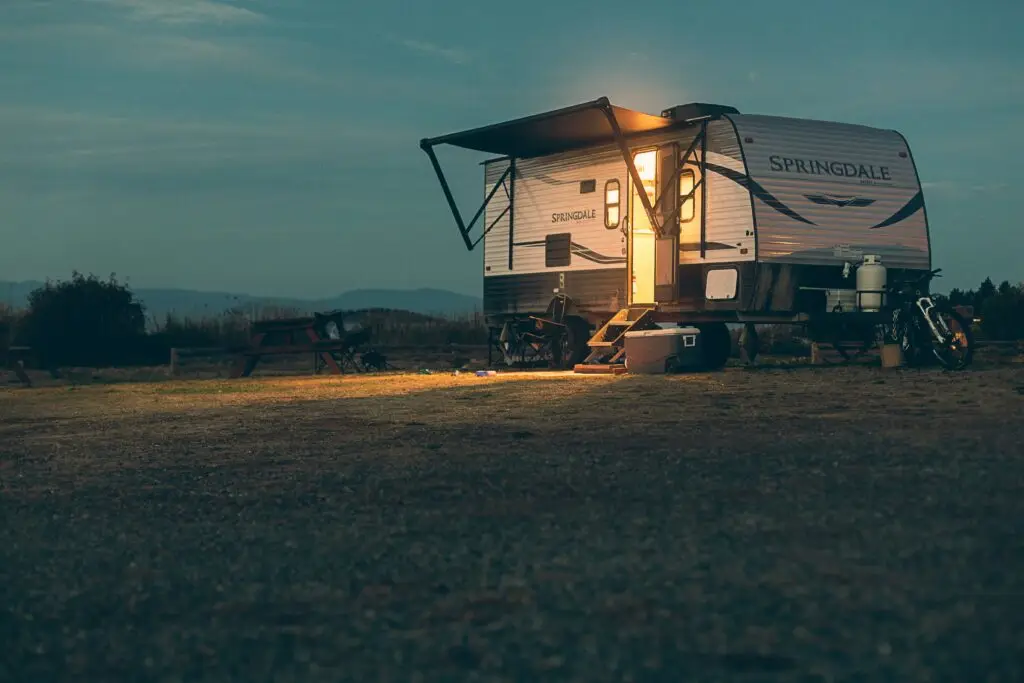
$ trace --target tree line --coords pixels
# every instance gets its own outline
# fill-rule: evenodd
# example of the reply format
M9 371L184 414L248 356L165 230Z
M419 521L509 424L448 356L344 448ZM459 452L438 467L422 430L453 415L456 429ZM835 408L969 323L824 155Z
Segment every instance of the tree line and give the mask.
M5 344L29 346L40 363L49 366L100 367L165 364L171 348L240 346L248 342L250 325L254 318L252 310L228 309L218 316L195 319L168 314L162 321L147 321L144 303L136 299L134 293L113 274L107 279L75 272L69 280L47 283L30 293L27 306L24 310L0 309L0 350ZM481 316L467 315L446 318L425 316L403 311L371 311L359 313L359 322L372 330L371 342L384 346L445 346L449 344L485 344L488 336ZM261 320L300 317L300 311L284 308L264 308L255 317Z
M43 363L53 366L81 366L150 365L166 363L170 348L235 346L246 343L252 316L247 312L230 308L220 316L196 320L169 315L154 328L148 330L144 304L137 300L128 286L117 281L114 274L105 280L75 272L69 281L49 282L33 291L24 310L0 309L0 349L6 344L29 346ZM451 344L487 344L487 328L481 314L451 318L428 317L402 311L382 311L362 316L364 325L372 326L374 343L384 346L442 347ZM1024 285L1004 282L996 286L989 277L978 288L967 290L954 289L942 297L952 305L973 307L980 337L993 340L1024 340ZM261 319L299 316L299 312L286 309L261 310Z
M963 290L954 287L945 297L953 306L973 306L975 317L980 318L980 329L986 338L994 340L1017 340L1024 339L1024 283L1013 285L1007 280L996 286L990 278L986 278L977 289Z

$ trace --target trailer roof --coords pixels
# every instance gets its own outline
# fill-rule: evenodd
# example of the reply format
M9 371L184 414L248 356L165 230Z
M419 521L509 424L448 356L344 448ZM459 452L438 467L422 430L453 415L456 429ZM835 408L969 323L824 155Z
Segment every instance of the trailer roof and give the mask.
M678 123L671 119L611 105L606 97L593 101L470 130L422 140L421 147L426 148L444 144L499 155L518 158L528 158L610 143L616 139L607 116L607 110L611 111L623 135L627 136L666 128Z

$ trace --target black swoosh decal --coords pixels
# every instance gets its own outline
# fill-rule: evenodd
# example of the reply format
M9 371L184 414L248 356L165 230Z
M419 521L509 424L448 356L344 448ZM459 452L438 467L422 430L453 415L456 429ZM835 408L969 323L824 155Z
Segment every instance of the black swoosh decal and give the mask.
M571 242L570 247L571 253L577 255L586 260L600 264L626 263L626 257L605 255L594 251L585 246L575 242ZM526 242L516 242L512 246L531 247L539 247L547 245L545 240L537 240Z
M703 246L708 250L715 250L736 249L740 247L718 242L708 242ZM679 245L679 250L685 252L696 251L700 251L701 243L683 243Z
M920 190L900 209L891 216L880 223L868 229L876 229L888 226L899 222L907 218L923 208L923 194Z
M707 162L706 168L719 174L733 181L742 186L767 205L779 212L793 219L809 225L817 225L796 212L786 205L748 176L723 166Z
M816 224L799 215L776 198L749 177L725 167L708 162L707 168L739 184L772 208L794 219L810 225ZM869 229L879 229L899 222L907 218L923 208L923 194L920 190L900 209L891 216L878 224L870 227Z
M626 258L619 256L610 256L597 253L586 247L572 241L571 246L571 252L585 259L599 264L622 263L626 262Z

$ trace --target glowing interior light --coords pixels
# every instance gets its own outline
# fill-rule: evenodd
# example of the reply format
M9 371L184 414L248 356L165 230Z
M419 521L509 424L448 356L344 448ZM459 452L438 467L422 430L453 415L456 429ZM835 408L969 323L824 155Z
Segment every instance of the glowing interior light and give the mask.
M693 219L695 212L695 197L686 198L695 189L695 177L692 170L687 169L682 172L679 179L680 185L680 198L682 202L679 214L681 222L685 222Z
M657 150L651 150L637 153L634 158L634 164L638 174L650 199L653 201L655 190Z
M605 188L605 227L609 229L616 228L619 224L619 182L615 179L607 181Z

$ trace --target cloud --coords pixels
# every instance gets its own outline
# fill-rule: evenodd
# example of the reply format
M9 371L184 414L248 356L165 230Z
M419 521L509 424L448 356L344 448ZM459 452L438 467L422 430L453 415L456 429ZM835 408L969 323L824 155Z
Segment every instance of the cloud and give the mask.
M95 4L101 4L128 11L132 19L139 21L172 24L247 24L261 23L267 20L266 16L253 10L231 3L218 0L88 0Z
M416 132L367 120L334 121L296 116L255 116L242 120L214 119L174 119L157 116L114 116L44 107L0 106L0 129L13 133L0 139L0 172L13 178L52 177L54 173L71 172L82 178L95 178L94 173L150 176L189 175L204 171L236 169L265 173L284 173L290 168L328 171L342 166L355 168L370 167L392 161L379 152L407 147L412 150Z
M451 63L461 65L469 64L472 60L471 55L462 49L441 46L434 43L389 35L388 38L391 42L395 43L415 52L442 59Z
M94 64L102 63L102 69L135 70L201 69L200 77L225 72L264 79L284 81L289 84L333 88L346 84L348 74L341 69L326 73L310 66L297 63L296 54L301 54L310 65L317 62L315 54L282 40L264 36L195 36L172 30L141 31L128 26L95 22L34 24L14 27L0 26L0 40L12 45L24 43L39 47L34 53L40 59L63 59L68 51L48 50L47 46L73 47L75 51L88 55L88 61ZM0 73L0 83L15 76L16 72Z
M953 198L961 198L983 194L1001 193L1009 189L1009 184L1004 182L984 184L950 180L939 180L935 181L922 181L921 186L927 192L931 192Z

